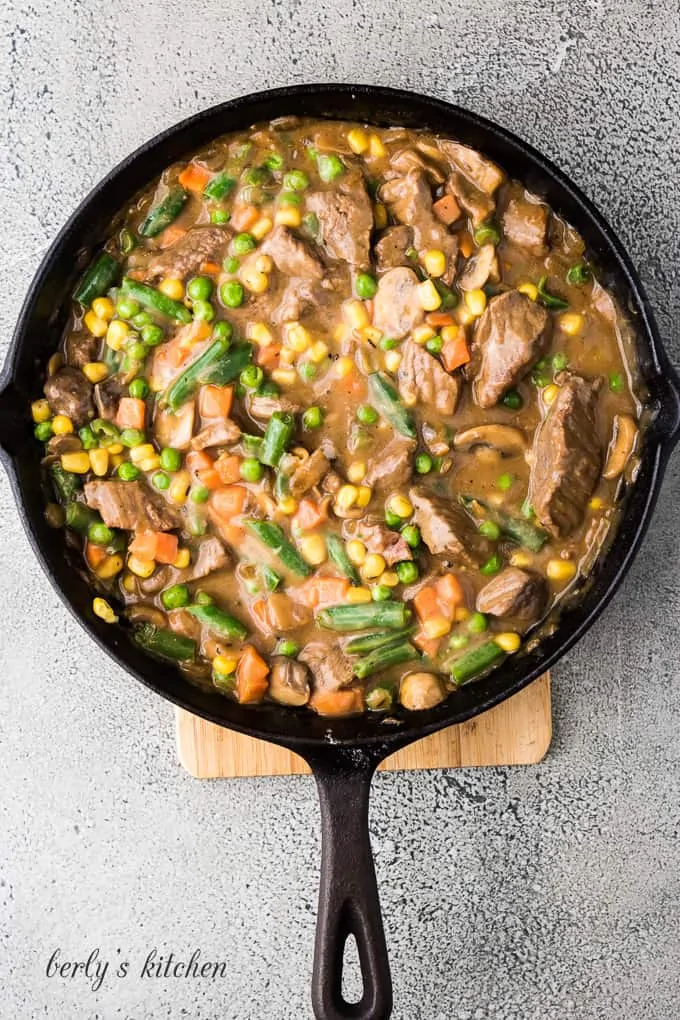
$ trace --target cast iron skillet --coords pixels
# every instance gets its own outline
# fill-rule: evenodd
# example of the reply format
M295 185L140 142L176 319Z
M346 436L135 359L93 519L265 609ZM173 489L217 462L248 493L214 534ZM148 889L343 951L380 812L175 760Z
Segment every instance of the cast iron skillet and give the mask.
M21 516L36 555L64 601L98 644L139 681L176 704L220 725L291 748L308 760L317 781L322 813L322 859L312 995L315 1014L325 1020L376 1020L390 1016L392 1002L391 982L368 831L369 786L377 764L392 752L443 727L466 720L517 692L548 668L578 640L604 608L629 567L650 520L668 457L680 431L680 386L664 352L650 308L636 272L616 236L589 201L551 162L510 133L471 113L437 100L398 90L367 86L317 84L278 89L229 101L190 118L150 140L111 172L87 197L61 231L42 262L22 308L0 384L0 443ZM582 600L563 614L558 629L530 654L515 656L484 680L463 688L432 711L404 716L400 725L387 725L373 716L333 720L270 705L246 709L218 694L197 689L175 671L144 656L118 628L110 628L91 613L92 592L66 561L63 544L44 521L38 445L33 438L28 406L40 391L44 364L60 339L74 282L107 233L112 218L131 196L170 164L223 133L246 128L254 122L292 114L424 127L451 136L480 149L541 196L580 231L588 246L588 256L629 314L637 332L640 367L652 416L643 440L641 468L635 484L626 494L616 540L600 563ZM349 932L356 936L363 980L363 996L357 1004L344 1001L341 990L343 948Z

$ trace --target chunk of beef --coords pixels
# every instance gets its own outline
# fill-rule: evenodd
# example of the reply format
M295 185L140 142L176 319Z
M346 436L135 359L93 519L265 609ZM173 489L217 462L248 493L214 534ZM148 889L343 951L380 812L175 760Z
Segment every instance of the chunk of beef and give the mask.
M265 628L268 633L279 634L296 630L307 625L311 620L311 610L301 603L293 601L290 596L283 592L275 592L268 595L264 603L262 616L253 616L256 626L260 629Z
M410 333L424 318L425 314L421 304L418 288L419 282L414 270L404 267L388 270L380 279L374 302L373 324L384 334L395 339L401 339Z
M112 376L94 385L94 402L98 416L108 421L114 421L117 415L119 403L122 396L127 395L127 388L119 376Z
M379 490L386 491L403 488L411 482L413 470L412 455L415 449L415 443L396 435L386 446L375 460L370 461L364 484Z
M534 444L529 489L529 500L541 525L553 535L559 538L567 537L582 523L588 501L599 478L602 462L602 452L595 421L598 385L571 374L566 379L537 432Z
M445 175L440 167L441 156L439 152L428 147L426 152L423 146L419 152L412 149L399 149L390 159L390 167L401 175L405 175L412 170L422 171L435 186L444 183Z
M85 498L88 506L99 511L107 527L139 531L162 531L171 530L179 525L176 515L159 494L152 491L141 481L102 480L87 481L84 488Z
M319 484L330 468L330 462L321 449L317 449L292 473L290 480L290 495L297 500L310 489Z
M547 603L548 591L545 578L539 572L524 570L514 567L507 567L498 574L481 589L477 596L476 607L479 612L499 617L513 617L519 624L528 625L537 621L540 617Z
M472 521L460 506L433 494L423 487L415 487L410 490L410 499L415 509L413 520L419 526L424 543L433 555L441 555L449 557L451 561L471 567L477 567L489 557L491 548L487 540L480 534Z
M277 324L300 320L307 315L314 315L319 329L323 331L331 331L337 323L337 306L347 285L347 268L334 265L327 270L322 280L313 280L294 277L288 280L282 292L275 297L267 295L270 305L268 311L259 317ZM249 312L249 319L254 316Z
M387 565L391 566L401 561L413 559L413 552L399 532L391 530L382 522L373 518L359 520L356 526L355 534L366 546L369 553L382 555Z
M82 368L85 364L97 361L102 341L87 331L69 334L65 343L66 363L77 368Z
M315 192L307 195L306 208L317 215L320 225L322 242L330 258L342 260L353 266L365 269L370 263L370 237L374 223L372 203L367 192L363 175L358 171L344 175L340 180L338 186L332 190Z
M479 250L467 263L464 271L457 282L461 290L468 291L483 288L489 279L494 282L499 279L498 261L494 244L483 245Z
M439 144L440 149L445 155L454 169L461 173L481 192L491 196L505 180L505 174L497 165L483 156L475 149L454 141L442 140Z
M289 276L302 278L319 280L323 277L324 269L322 262L311 250L307 243L294 235L288 228L279 225L266 238L260 248L261 253L270 255L279 271Z
M388 227L382 234L374 248L375 257L378 270L382 271L401 266L412 266L411 261L406 253L413 245L413 238L411 228L404 225Z
M444 278L447 283L451 282L455 273L455 266L458 249L458 240L434 213L432 207L432 195L425 175L420 171L412 170L406 176L386 182L382 187L381 194L391 213L399 222L412 228L415 248L420 252L429 249L438 249L443 251L447 258L447 271Z
M495 210L495 202L492 196L481 191L463 174L455 170L448 178L446 184L446 191L455 198L458 204L470 218L474 226L478 226L492 216Z
M235 443L240 439L241 431L237 425L229 419L216 422L207 426L198 433L191 441L191 447L195 450L200 450L211 447L221 445L230 445Z
M351 685L353 677L352 663L349 658L345 655L337 641L331 639L326 641L320 640L308 643L298 655L298 659L309 666L316 682L317 687L327 690L336 690Z
M182 581L188 583L205 577L215 571L223 569L230 565L231 559L219 540L213 536L202 539L193 553L191 563L182 573Z
M210 261L220 262L232 232L222 227L214 226L201 226L191 229L171 246L162 251L153 253L145 267L148 277L169 277L183 279L198 272L203 262Z
M518 291L509 291L491 299L478 323L475 334L475 365L479 364L474 386L475 399L481 408L493 407L508 389L516 385L538 359L547 340L551 323L549 314L546 309Z
M408 339L401 347L402 358L398 371L399 390L403 399L410 403L416 401L425 408L435 408L440 414L454 415L460 395L461 385L459 378L450 375L443 367L439 360L414 341Z
M92 385L79 369L71 367L63 367L48 379L44 387L44 392L47 399L52 413L65 415L71 419L75 426L81 426L93 417L94 411L92 398L93 390Z
M195 419L195 405L193 401L188 401L175 414L168 408L156 409L154 417L154 433L157 441L161 447L170 447L181 450L187 449L191 444Z
M268 421L275 412L279 412L298 413L301 409L301 405L285 397L271 397L264 395L252 395L248 401L248 411L251 417L259 421Z
M512 197L509 202L503 216L503 236L512 243L517 245L536 255L543 255L547 253L547 236L549 217L549 211L548 207L526 197L520 198Z

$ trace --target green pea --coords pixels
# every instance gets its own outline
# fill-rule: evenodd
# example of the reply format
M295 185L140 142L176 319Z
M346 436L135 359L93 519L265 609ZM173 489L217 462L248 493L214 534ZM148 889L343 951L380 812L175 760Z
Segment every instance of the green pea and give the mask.
M621 393L624 388L624 379L621 373L614 372L609 375L609 387L612 393Z
M46 442L51 438L53 431L52 424L49 420L36 425L34 429L34 434L37 439L42 442ZM84 447L87 449L91 447Z
M278 644L276 648L276 654L288 657L292 657L296 656L299 650L299 646L293 640L287 639L282 639Z
M156 471L153 475L151 480L154 487L160 491L164 491L169 488L171 481L169 475L163 471Z
M251 364L246 367L241 373L239 378L242 385L248 389L257 389L263 381L264 375L262 368Z
M162 468L166 471L171 472L175 472L180 469L182 462L182 455L179 450L172 448L162 448L160 455L160 463Z
M236 235L232 241L232 250L235 255L244 255L254 250L256 246L256 241L252 234L245 232L243 232Z
M142 430L134 428L126 428L120 433L119 440L125 447L133 448L140 445L146 441L145 433Z
M90 426L85 426L80 429L79 430L78 434L84 449L88 450L96 448L99 444L99 440L98 440Z
M387 336L383 336L379 343L380 348L384 351L393 350L400 346L400 341L394 338Z
M280 207L300 206L302 201L302 197L299 192L289 191L283 191L279 194L278 203Z
M356 413L357 420L361 423L367 425L375 424L378 421L379 417L378 413L374 407L367 404L359 406Z
M427 340L425 344L425 347L428 352L434 355L441 353L443 346L443 341L441 336L437 335Z
M363 300L373 298L377 291L377 281L373 276L367 273L359 273L355 280L355 290L357 297Z
M286 173L283 178L283 188L287 191L304 191L309 185L309 177L303 170L293 170Z
M500 232L496 226L492 221L486 221L478 226L474 232L474 239L476 244L480 247L487 244L491 244L496 245L500 243Z
M119 318L127 320L131 319L140 312L140 307L137 301L129 297L121 296L116 303L116 313Z
M192 312L195 320L201 320L207 322L211 322L215 317L215 309L209 301L199 300L195 300L192 304Z
M190 600L190 595L188 587L183 584L177 584L168 588L161 593L161 601L165 609L170 610L181 608L189 604Z
M124 462L119 465L117 470L120 478L124 481L133 481L139 478L141 472L139 468L130 462Z
M455 633L449 638L448 647L452 650L458 650L467 646L470 640L468 636L462 633Z
M255 483L262 479L264 472L262 464L255 457L249 457L243 459L240 465L240 475L242 479L248 482Z
M193 301L209 301L212 295L214 287L213 281L208 276L196 276L189 281L187 287L187 295Z
M490 576L498 573L502 566L502 562L498 553L494 553L480 568L480 572L486 576Z
M132 324L137 330L141 330L144 326L152 324L153 320L151 314L145 311L141 311L134 314L131 319Z
M245 293L242 284L235 280L230 280L223 283L220 288L220 299L225 306L231 308L236 308L241 306L244 300Z
M96 545L107 546L112 542L115 536L113 530L102 522L95 521L88 526L87 533L88 541Z
M417 525L409 524L402 529L401 534L408 546L415 549L421 542L421 535L420 530Z
M225 273L234 274L239 271L240 264L239 260L234 256L227 256L223 261L222 266Z
M210 605L214 604L214 598L206 592L200 591L195 594L194 603L198 605L204 605L202 606Z
M488 624L486 616L479 612L474 612L470 617L467 623L467 628L470 633L484 633L488 628Z
M307 361L300 364L298 368L298 372L301 378L306 381L310 381L316 377L317 371L317 367L312 361Z
M585 263L577 263L568 270L566 278L568 283L575 285L581 285L587 282L591 276L591 271Z
M202 504L207 502L210 496L210 490L204 486L200 485L192 488L189 495L191 501L197 504Z
M149 386L145 379L141 377L136 377L129 385L129 395L134 398L139 399L145 399L149 392Z
M211 209L210 218L212 223L219 225L227 223L230 218L230 213L226 210L217 208L212 210Z
M409 584L415 582L419 575L418 565L413 561L409 560L405 560L396 564L395 570L399 579L402 584Z
M568 365L568 356L562 352L559 352L552 356L552 367L555 372L563 371Z
M136 362L144 362L148 353L147 349L143 343L138 341L132 341L126 348L126 352L129 358Z
M215 339L226 340L226 341L230 340L233 332L231 324L223 319L214 324L212 332L212 338Z
M309 237L315 239L318 237L320 224L317 215L312 212L306 214L302 219L302 229Z
M493 541L497 541L500 537L501 532L499 526L494 521L488 520L481 523L478 530L483 536Z
M276 397L280 395L280 390L276 383L269 379L263 381L259 388L259 393L263 396L267 396Z
M266 183L269 179L269 175L265 167L248 167L243 174L243 181L245 185L252 187L258 187Z
M506 407L513 410L520 410L523 405L523 399L520 393L516 389L511 389L502 397L502 404Z
M532 519L535 517L535 513L528 499L525 499L522 504L520 512L524 518L528 519Z
M402 522L402 518L387 508L384 515L386 524L392 528L396 528L400 526Z
M497 484L498 488L502 491L507 491L513 486L514 482L514 476L509 473L504 473L499 476L497 480Z
M272 152L263 159L263 164L269 171L279 170L283 167L284 161L282 156L278 153Z
M327 183L330 183L343 173L345 168L343 163L337 155L324 153L317 156L317 167L321 180Z
M392 595L392 590L388 585L378 584L372 587L371 594L372 599L377 602L390 600Z
M323 416L321 408L317 406L312 406L305 411L302 417L302 424L305 429L314 429L320 427L323 420Z
M434 464L432 457L426 453L419 453L415 459L415 469L418 474L427 474L432 471Z

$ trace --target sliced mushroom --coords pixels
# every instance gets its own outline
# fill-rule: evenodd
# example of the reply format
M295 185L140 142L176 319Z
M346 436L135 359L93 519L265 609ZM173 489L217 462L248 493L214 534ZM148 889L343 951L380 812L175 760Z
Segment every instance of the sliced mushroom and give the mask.
M404 708L410 711L420 711L432 708L444 700L446 693L441 680L437 675L425 672L416 672L408 675L402 679L400 687L400 701Z
M272 667L270 677L269 695L276 701L282 704L292 706L304 706L309 700L310 694L309 669L302 663L284 656L277 656L272 659Z
M168 623L166 615L159 609L149 604L139 603L130 607L127 611L127 615L130 621L135 624L144 623L150 623L159 628L167 628Z
M468 261L464 271L458 281L459 286L464 292L482 288L490 278L493 282L499 279L498 264L495 245L488 244L481 247L477 254Z
M526 439L522 431L516 427L497 424L474 426L457 433L454 439L454 448L459 451L468 451L479 445L495 447L503 456L517 456L525 453L527 449Z
M630 456L634 449L638 433L637 427L634 420L630 415L615 415L612 439L609 446L605 467L603 471L603 477L607 479L615 479L622 474Z

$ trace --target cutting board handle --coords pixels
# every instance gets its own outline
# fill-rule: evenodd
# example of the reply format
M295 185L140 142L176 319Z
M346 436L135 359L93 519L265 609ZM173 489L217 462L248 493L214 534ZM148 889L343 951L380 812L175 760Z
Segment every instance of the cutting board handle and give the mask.
M386 1020L392 1013L392 985L368 826L368 814L370 785L377 761L354 750L351 758L345 758L339 748L337 753L308 759L316 779L321 807L322 847L319 899L312 985L312 1003L317 1020ZM348 935L353 935L357 945L363 985L362 999L355 1003L346 1002L342 993L342 976L345 945Z

